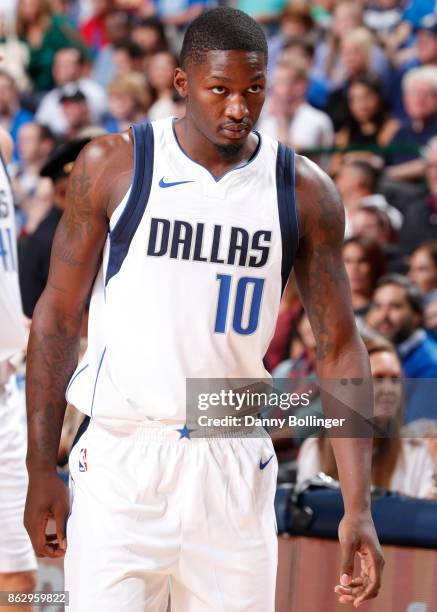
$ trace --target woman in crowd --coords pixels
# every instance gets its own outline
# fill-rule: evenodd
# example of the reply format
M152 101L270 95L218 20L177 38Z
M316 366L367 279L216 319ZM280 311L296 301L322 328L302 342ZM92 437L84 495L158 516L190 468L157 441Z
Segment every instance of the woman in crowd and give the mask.
M131 73L121 74L115 77L108 86L109 105L110 113L103 122L103 127L109 132L114 133L126 130L132 125L145 120L147 116L147 112L151 104L152 98L144 77L140 73L132 72Z
M372 467L372 481L373 485L418 498L430 498L435 496L434 480L435 466L426 442L420 439L411 439L399 437L402 420L402 389L401 366L394 348L387 340L373 336L364 336L364 340L369 353L372 376L374 380L374 420L375 434ZM323 434L318 438L307 438L301 447L298 458L298 482L312 477L321 471L338 480L337 469L329 438Z
M372 74L363 74L352 79L349 84L347 94L348 117L345 124L338 132L336 138L336 146L343 148L350 147L356 150L364 151L368 150L370 155L375 156L375 147L387 147L399 126L398 121L390 116L387 110L384 99L380 80ZM335 174L344 158L342 154L332 156L330 170L331 174Z
M410 257L410 262L409 275L411 279L421 290L425 297L425 301L429 303L437 298L437 240L424 242L414 251Z
M365 316L370 307L371 299L374 287L379 277L383 275L385 271L385 259L384 252L380 245L374 241L362 236L354 236L344 242L343 251L343 258L351 287L352 297L352 303L356 317L361 318Z
M425 311L425 326L434 336L437 341L437 240L431 240L423 243L414 251L410 257L410 262L409 275L412 281L420 288L424 295Z
M33 83L36 92L49 91L54 85L52 74L52 65L55 54L59 49L73 47L78 48L85 52L85 48L79 37L63 15L53 13L49 0L19 0L16 27L18 37L28 45L29 54L28 74Z
M152 89L155 99L155 101L149 110L149 116L150 120L154 120L167 117L171 115L175 114L175 101L173 81L174 70L177 66L177 59L170 51L162 51L153 55L149 61L147 71L147 76L149 84Z

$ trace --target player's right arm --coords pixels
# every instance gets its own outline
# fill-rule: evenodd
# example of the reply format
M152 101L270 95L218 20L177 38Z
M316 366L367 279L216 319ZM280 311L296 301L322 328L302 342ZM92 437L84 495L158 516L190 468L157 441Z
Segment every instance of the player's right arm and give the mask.
M26 461L29 475L29 485L26 503L24 522L37 556L63 556L66 546L64 528L69 508L67 491L57 474L56 467L58 448L66 404L65 393L68 382L77 364L78 359L81 323L87 299L100 264L102 253L108 230L108 219L114 207L113 194L118 192L114 185L126 165L126 175L133 164L132 144L128 135L110 135L93 141L84 148L77 159L70 177L67 193L67 205L56 232L52 248L49 277L46 287L35 308L28 346L26 385L28 432L28 448ZM56 535L46 536L45 531L49 516L56 520Z

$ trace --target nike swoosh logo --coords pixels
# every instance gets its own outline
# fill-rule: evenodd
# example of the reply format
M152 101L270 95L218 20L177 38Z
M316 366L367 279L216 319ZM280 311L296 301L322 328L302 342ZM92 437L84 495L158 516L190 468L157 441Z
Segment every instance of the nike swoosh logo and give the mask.
M260 470L262 470L266 468L266 467L272 459L273 459L274 455L271 455L269 459L265 462L263 463L261 458L259 466Z
M175 186L183 184L190 183L194 182L195 181L188 180L187 182L186 180L182 181L170 182L165 182L164 179L164 175L159 182L159 186L162 188L166 188Z

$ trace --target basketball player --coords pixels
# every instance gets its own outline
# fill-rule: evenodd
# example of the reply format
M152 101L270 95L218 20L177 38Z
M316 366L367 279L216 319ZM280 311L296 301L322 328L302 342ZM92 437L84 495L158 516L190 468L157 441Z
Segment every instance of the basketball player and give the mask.
M179 612L273 612L277 551L273 506L277 466L270 438L191 438L186 422L185 378L259 378L267 375L261 362L275 327L281 292L293 265L301 294L317 340L320 378L369 377L368 359L355 327L350 295L341 257L344 223L343 209L330 179L313 164L253 129L265 98L267 47L262 29L243 12L223 7L203 14L188 27L173 83L186 102L186 117L136 126L130 132L98 138L82 150L71 175L67 207L55 236L48 284L35 310L28 355L29 484L25 522L37 554L65 558L66 583L72 611L165 612L170 588L172 608ZM369 509L370 439L333 439L346 509L339 530L343 559L340 584L335 587L341 601L357 605L377 594L383 560ZM55 471L56 455L64 412L66 391L68 400L87 415L70 455L72 507ZM80 325L86 299L92 286L87 354L77 367ZM44 535L48 515L56 517L56 534ZM355 552L361 557L361 575L352 577Z
M23 515L27 484L27 477L25 464L26 444L25 410L23 393L19 391L16 380L14 360L25 347L26 338L21 306L18 281L16 239L12 191L5 165L10 159L13 144L9 134L0 127L0 339L0 522L0 591L9 591L30 592L36 587L36 561L31 543L23 525ZM30 612L31 607L24 605L17 608L22 612ZM11 609L0 605L0 611Z

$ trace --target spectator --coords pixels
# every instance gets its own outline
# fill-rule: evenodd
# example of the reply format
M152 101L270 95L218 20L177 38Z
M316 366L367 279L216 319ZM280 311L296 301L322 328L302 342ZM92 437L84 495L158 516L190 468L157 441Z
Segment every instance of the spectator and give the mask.
M397 232L389 216L385 210L374 205L370 205L364 204L351 217L351 232L354 237L362 237L374 241L383 249L386 263L386 268L388 272L397 272L402 273L406 272L406 265L403 260L401 252L397 243Z
M404 107L402 92L402 82L407 72L413 68L424 66L437 66L437 19L435 15L429 15L421 20L416 29L416 37L415 42L412 48L413 56L404 62L396 69L392 73L388 89L387 96L393 112L397 118L404 120L408 118Z
M376 242L382 247L394 240L394 231L388 215L384 210L372 205L361 205L354 214L351 219L351 232L352 236L358 236L367 238Z
M109 132L119 132L127 129L135 123L145 120L147 113L151 103L151 94L147 86L145 79L141 74L135 73L127 73L116 77L109 85L108 89L110 114L106 118L102 126Z
M74 30L63 15L53 14L48 0L19 0L18 4L17 25L17 34L21 40L25 42L29 49L30 56L28 68L28 73L37 92L42 92L50 90L54 84L51 70L55 55L62 48L75 47L85 52L85 48Z
M113 61L115 74L125 74L133 72L143 73L144 64L144 54L141 48L137 44L130 40L126 40L116 43L114 46L114 54Z
M396 274L392 274L379 279L373 297L372 306L368 314L367 321L370 325L385 337L394 343L400 357L405 375L407 379L422 379L419 383L409 380L407 387L408 400L406 415L406 423L411 422L420 418L437 418L437 406L430 393L429 388L425 379L432 379L437 377L437 343L429 333L423 328L424 318L423 297L419 289L406 277Z
M87 47L91 48L94 54L106 44L108 43L108 39L106 29L106 17L112 8L113 2L112 0L91 0L92 10L92 16L84 22L82 24L80 28L80 34Z
M316 48L312 76L330 83L330 87L332 90L342 86L346 77L345 68L342 63L340 55L340 51L344 37L349 34L354 30L363 26L363 17L361 4L357 2L351 2L347 0L342 0L336 4L334 11L332 25L326 40L321 42ZM370 48L369 67L370 71L381 76L388 70L388 63L383 51L378 46L374 45Z
M149 110L149 116L150 120L160 119L175 114L174 89L173 82L174 72L177 66L177 60L175 56L168 51L163 51L153 55L150 59L147 74L148 81L153 93L155 100Z
M82 76L82 71L84 59L80 52L76 49L61 49L56 53L53 68L53 74L57 87L44 96L38 109L36 116L38 122L48 126L56 134L62 135L68 127L67 121L62 108L61 99L64 86L71 83L76 85L86 97L89 106L92 123L99 122L107 107L106 94L102 88L91 79Z
M399 242L402 253L410 254L425 240L430 240L435 238L437 233L437 137L433 137L430 141L424 152L425 175L429 194L417 193L412 202L410 197L405 202L402 208L404 219L399 236Z
M50 130L45 127L33 122L29 122L22 125L18 133L18 148L20 160L10 166L10 174L13 188L15 204L20 207L21 211L26 214L29 214L32 203L40 178L40 173L41 169L46 162L55 145L55 140Z
M296 326L295 324L301 314L302 308L298 295L296 284L292 275L284 290L280 304L278 317L274 334L267 351L264 360L267 369L271 372L280 362L289 357L289 349L290 339Z
M350 285L352 297L352 304L354 311L356 317L363 318L367 313L370 307L371 299L376 283L385 271L385 262L384 253L381 247L375 242L367 238L361 237L352 237L345 241L343 248L343 258Z
M403 80L403 90L405 107L409 118L397 131L391 141L390 145L401 150L391 153L387 158L387 162L391 167L387 170L387 174L390 178L400 180L415 180L423 177L424 171L423 163L419 156L421 147L427 144L431 137L437 134L437 67L423 67L413 69L406 74Z
M337 188L342 198L345 207L346 219L345 237L348 238L352 235L352 220L356 212L364 206L375 206L386 212L392 225L396 230L400 228L402 221L402 214L396 209L389 204L383 195L377 192L379 177L379 171L367 160L345 158L344 162L336 176L335 180Z
M372 462L372 484L395 492L419 498L434 498L433 474L434 468L433 460L425 441L400 437L400 428L402 421L402 375L400 363L392 346L386 340L370 337L364 337L365 343L369 353L371 371L374 382L374 424L377 432L374 439L374 450ZM313 477L321 471L338 480L338 473L329 437L323 435L318 438L307 438L301 447L298 457L298 482Z
M32 121L33 115L28 111L20 106L19 94L14 79L4 70L0 69L0 125L9 132L14 142L14 148L13 159L16 160L20 157L17 147L17 138L19 128L26 122Z
M299 150L333 146L333 128L329 117L323 112L310 106L306 101L306 96L308 85L308 72L305 64L281 60L277 65L273 74L271 94L266 111L261 117L258 124L260 129L269 135Z
M164 26L160 20L155 16L153 17L143 18L133 24L131 35L131 39L142 49L146 59L146 67L147 65L147 60L155 53L168 50L168 43L166 37Z
M280 58L290 63L296 62L306 66L308 73L307 101L316 108L323 109L326 104L329 91L329 87L327 82L312 75L311 70L313 62L314 52L314 45L307 40L300 38L294 38L286 42ZM273 73L273 66L269 76Z
M304 4L287 4L284 8L280 17L278 34L268 40L268 76L272 74L277 63L280 58L282 53L288 42L295 40L307 40L311 33L313 26L313 20L308 6Z
M54 198L53 205L47 216L39 225L35 231L26 241L20 253L19 262L20 286L24 313L27 317L32 318L34 308L46 284L48 276L51 248L55 231L65 205L68 176L72 168L74 161L82 148L90 141L89 137L62 145L55 151L41 172L41 176L48 177L53 180L54 190Z
M96 58L93 64L92 75L93 79L105 89L109 83L116 75L116 67L114 62L115 50L115 46L128 38L130 30L129 25L129 19L127 13L122 11L118 11L107 14L105 18L106 36L108 41L106 45L98 51Z
M218 4L215 0L154 0L158 17L168 26L184 27L193 20L206 8L212 8Z
M336 133L350 120L348 104L348 93L350 82L355 79L369 73L371 64L371 52L374 45L374 40L369 31L362 27L345 34L344 35L341 42L340 55L341 61L344 68L344 80L337 88L332 91L328 98L326 106L326 111L333 120Z
M277 365L271 374L275 378L293 378L309 376L315 373L316 355L317 346L315 340L308 317L303 309L299 316L295 321L292 335L290 341L288 358Z
M401 4L398 0L375 0L365 4L363 19L365 26L367 27L380 37L383 37L393 31L402 23L403 11Z
M61 94L60 101L62 109L67 125L63 135L66 140L72 140L78 138L82 130L90 127L90 113L87 99L83 92L74 84L67 84L63 89Z
M343 148L350 147L355 150L373 151L373 155L377 154L376 147L386 147L392 139L400 124L389 115L385 106L382 89L379 79L369 74L365 74L351 80L347 92L347 119L345 124L339 131L336 138L336 145ZM341 163L342 156L338 155L332 158L331 169L336 165Z
M425 304L429 303L433 300L437 299L437 240L433 240L421 244L412 254L410 258L409 278L417 285L424 295Z
M275 410L268 412L270 416L278 415L286 418L292 414L299 418L309 415L322 416L323 412L319 391L315 366L317 345L308 317L303 309L294 324L289 346L289 356L273 370L272 375L275 380L275 390L301 394L308 393L311 398L309 405L287 410ZM273 429L269 432L275 440L275 450L281 447L278 455L281 462L288 459L293 459L296 455L296 450L301 444L303 439L316 432L318 428L295 426L283 428L276 435ZM290 379L295 380L292 384ZM284 384L284 379L288 379Z
M0 56L6 67L9 75L13 78L20 92L30 91L31 86L31 82L27 74L27 67L29 60L29 51L27 45L18 39L15 33L15 23L13 19L14 15L8 16L4 6L0 6Z

